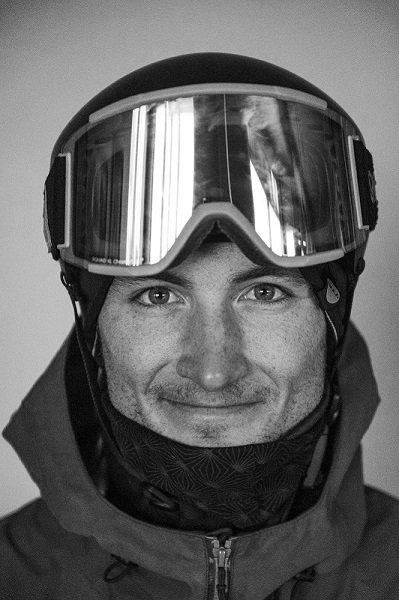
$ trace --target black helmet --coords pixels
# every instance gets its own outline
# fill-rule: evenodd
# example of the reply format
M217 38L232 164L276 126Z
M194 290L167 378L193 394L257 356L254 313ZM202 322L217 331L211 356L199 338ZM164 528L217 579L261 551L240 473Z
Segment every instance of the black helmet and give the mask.
M84 333L92 340L97 318L113 277L156 273L177 263L216 229L234 241L253 262L271 261L283 267L298 267L313 287L330 326L330 351L340 349L349 318L354 288L364 265L363 257L369 231L374 229L378 215L372 158L355 123L331 98L303 79L279 67L257 59L228 54L204 53L178 56L143 67L112 84L82 108L64 130L54 146L51 169L45 187L45 229L48 246L54 258L61 261L63 277L73 297L81 303Z

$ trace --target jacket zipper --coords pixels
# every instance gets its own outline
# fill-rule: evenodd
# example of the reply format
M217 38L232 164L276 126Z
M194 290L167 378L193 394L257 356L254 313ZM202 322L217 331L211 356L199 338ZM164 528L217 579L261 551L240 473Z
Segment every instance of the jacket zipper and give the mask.
M209 556L211 568L210 573L209 588L210 588L208 596L209 600L228 600L230 577L230 560L232 541L231 539L214 537L208 538L209 542Z

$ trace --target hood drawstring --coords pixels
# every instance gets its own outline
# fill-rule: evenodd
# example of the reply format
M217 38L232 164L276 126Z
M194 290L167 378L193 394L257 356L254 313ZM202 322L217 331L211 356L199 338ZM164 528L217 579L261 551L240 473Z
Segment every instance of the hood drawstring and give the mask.
M115 583L119 581L129 574L133 569L137 569L138 565L130 561L127 561L116 555L110 555L115 559L113 563L106 568L103 575L103 580L107 583Z
M293 578L295 582L291 592L291 600L295 600L296 592L298 590L301 583L310 583L314 581L316 573L314 567L312 566L299 573Z
M286 582L290 584L288 590L287 585L284 585L270 594L265 600L295 600L298 591L301 583L311 583L315 578L316 572L314 567L309 567L296 575L288 582Z

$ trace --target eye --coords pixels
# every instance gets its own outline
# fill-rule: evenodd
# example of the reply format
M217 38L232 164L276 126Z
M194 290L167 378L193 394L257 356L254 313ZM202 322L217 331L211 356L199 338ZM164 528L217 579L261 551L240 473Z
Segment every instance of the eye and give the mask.
M169 289L167 287L157 286L146 290L137 296L136 296L135 300L144 305L149 306L160 306L173 303L180 302L179 297Z
M254 286L240 297L240 300L247 300L259 302L264 303L273 303L281 301L285 299L287 295L283 290L276 286L272 284L266 283L261 283Z

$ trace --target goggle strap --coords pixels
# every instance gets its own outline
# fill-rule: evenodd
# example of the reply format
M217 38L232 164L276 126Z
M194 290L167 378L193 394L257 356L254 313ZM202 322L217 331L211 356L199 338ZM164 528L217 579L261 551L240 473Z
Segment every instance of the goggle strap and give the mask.
M353 139L353 147L355 158L356 170L363 225L371 231L375 229L378 216L378 204L376 196L374 169L372 156L360 139Z
M68 184L67 178L68 170L67 161L70 155L59 155L55 157L48 176L45 182L44 197L44 210L45 232L46 240L49 250L56 261L60 258L59 247L67 244L65 227L66 219L66 200Z

